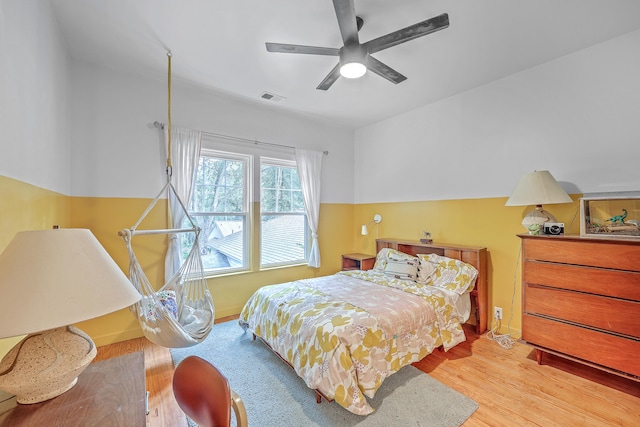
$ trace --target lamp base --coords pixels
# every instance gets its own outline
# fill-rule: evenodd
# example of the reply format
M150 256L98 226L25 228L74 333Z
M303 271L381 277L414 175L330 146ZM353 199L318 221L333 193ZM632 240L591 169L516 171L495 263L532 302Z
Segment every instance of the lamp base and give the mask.
M556 218L550 213L542 208L542 205L537 205L535 209L527 214L523 219L522 224L530 233L541 230L545 222L557 222Z
M78 328L71 326L67 326L29 335L10 350L0 363L0 389L16 395L17 402L21 404L31 404L41 402L55 397L67 391L76 384L78 376L96 356L97 352L95 345L89 336Z

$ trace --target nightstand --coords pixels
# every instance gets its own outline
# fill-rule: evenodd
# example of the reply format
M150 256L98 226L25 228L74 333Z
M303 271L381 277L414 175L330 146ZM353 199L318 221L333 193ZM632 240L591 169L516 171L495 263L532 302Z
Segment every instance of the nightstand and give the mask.
M373 268L376 259L375 255L364 254L360 253L354 253L350 254L346 254L342 255L342 270L369 270Z

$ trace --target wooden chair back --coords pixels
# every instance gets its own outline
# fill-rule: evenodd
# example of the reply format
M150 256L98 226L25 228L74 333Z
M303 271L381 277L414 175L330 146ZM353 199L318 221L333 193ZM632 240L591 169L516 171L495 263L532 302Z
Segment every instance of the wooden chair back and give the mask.
M230 389L227 379L216 367L207 361L197 356L189 356L178 364L173 375L173 390L176 401L185 414L201 427L229 427L231 420L231 412L232 406L236 417L237 427L247 427L246 411L243 403L239 396Z

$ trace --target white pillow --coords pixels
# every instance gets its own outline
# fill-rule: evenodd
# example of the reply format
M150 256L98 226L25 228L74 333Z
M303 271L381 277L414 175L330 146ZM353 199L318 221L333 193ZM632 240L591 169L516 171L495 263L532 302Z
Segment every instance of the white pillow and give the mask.
M429 283L432 279L435 273L437 268L435 264L428 259L423 258L422 256L418 256L418 261L419 259L417 282L420 283Z
M384 271L388 260L392 258L396 260L410 260L415 259L415 257L391 248L382 248L377 254L375 263L373 269L375 270Z
M417 254L418 258L422 260L426 260L432 263L436 268L435 274L432 277L430 285L444 288L454 292L460 295L470 290L474 287L478 272L473 266L460 260L450 258L434 254Z
M386 264L384 268L384 274L392 276L396 278L401 279L416 281L418 273L418 259L413 257L409 259L402 259L388 258Z

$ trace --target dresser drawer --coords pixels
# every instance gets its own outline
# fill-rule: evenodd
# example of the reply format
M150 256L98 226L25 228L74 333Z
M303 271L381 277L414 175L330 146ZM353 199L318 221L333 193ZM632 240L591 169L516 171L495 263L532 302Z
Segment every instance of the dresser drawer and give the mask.
M528 314L538 314L616 333L640 338L640 302L636 302L594 295L531 284L526 284L524 303L524 312Z
M559 352L584 360L637 376L640 376L640 341L625 338L551 320L530 315L524 313L523 320L522 339L533 345Z
M523 239L524 255L525 260L532 260L549 261L558 263L580 265L630 271L640 271L640 242L597 241L565 239L561 238L536 238L536 239Z
M525 262L525 267L523 271L523 281L529 284L536 284L614 297L637 301L640 301L640 273L634 272L552 263L529 260Z

